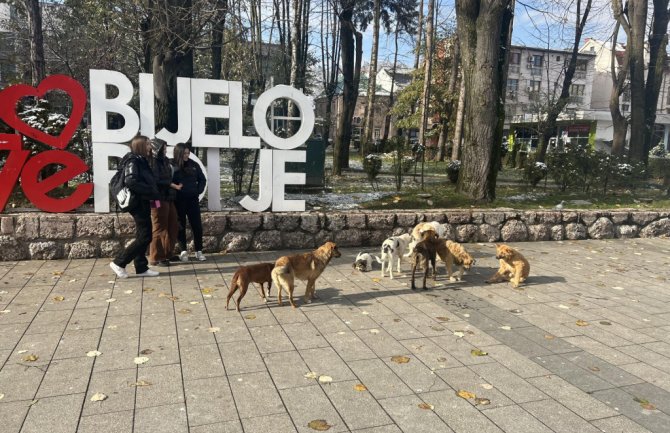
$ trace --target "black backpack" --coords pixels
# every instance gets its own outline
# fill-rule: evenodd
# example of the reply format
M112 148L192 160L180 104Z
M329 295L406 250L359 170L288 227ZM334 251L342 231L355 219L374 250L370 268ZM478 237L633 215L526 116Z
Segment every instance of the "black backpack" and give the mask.
M125 184L125 167L129 160L126 160L119 163L117 171L112 178L110 182L110 192L116 204L117 209L119 209L124 212L129 212L134 207L136 200L135 201L136 196Z

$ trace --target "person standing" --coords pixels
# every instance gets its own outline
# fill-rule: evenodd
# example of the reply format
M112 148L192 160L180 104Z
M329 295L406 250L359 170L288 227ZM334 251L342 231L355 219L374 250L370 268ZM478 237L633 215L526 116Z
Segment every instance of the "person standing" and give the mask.
M153 266L168 266L171 260L178 260L177 256L172 256L179 229L179 225L175 202L177 191L181 190L181 184L172 183L173 175L173 169L166 154L167 143L163 140L154 138L151 142L153 157L150 161L150 165L159 190L161 206L151 208L152 236L150 247L149 263Z
M206 179L200 167L196 162L189 159L190 155L190 149L183 143L178 143L174 149L173 160L175 171L173 178L173 183L181 185L181 189L177 191L176 205L179 222L179 229L178 238L181 250L179 257L183 261L188 261L188 250L186 242L186 219L187 217L193 233L193 237L196 254L195 258L200 261L205 261L206 259L202 252L202 238L203 234L199 201L199 195L204 191L206 184Z
M135 195L134 202L129 211L134 220L136 227L135 239L110 263L110 267L119 278L128 278L128 274L125 268L133 260L136 274L141 277L156 277L160 273L148 268L148 261L145 255L152 238L151 206L160 206L160 195L148 161L151 151L150 141L147 137L138 135L131 140L130 147L130 152L125 155L120 163L124 171L124 185Z

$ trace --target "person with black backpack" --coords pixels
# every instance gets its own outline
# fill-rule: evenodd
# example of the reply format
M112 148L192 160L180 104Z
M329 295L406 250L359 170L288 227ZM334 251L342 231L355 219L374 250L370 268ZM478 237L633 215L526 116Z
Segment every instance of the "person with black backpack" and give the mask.
M110 263L110 267L119 278L128 278L126 266L133 260L137 276L144 277L151 277L158 276L159 272L152 270L148 268L148 261L145 255L152 238L151 207L160 207L160 197L156 182L148 162L151 152L151 146L148 137L138 135L131 140L130 147L131 151L122 158L119 167L123 174L123 183L129 191L132 198L127 209L135 221L136 229L135 239Z
M196 254L195 258L200 261L205 261L206 259L202 252L203 242L203 234L199 201L199 196L204 190L206 186L206 179L199 165L194 161L189 159L190 153L190 149L183 143L178 143L174 149L173 160L175 171L173 178L173 183L183 186L177 193L176 205L179 222L179 229L178 238L181 249L180 257L181 261L188 261L188 253L186 241L186 220L187 216L191 226Z
M150 209L153 232L150 247L149 262L151 266L168 266L171 261L179 261L179 257L173 255L174 246L177 239L179 224L175 203L177 191L181 190L182 185L173 183L173 169L169 159L166 155L167 143L163 140L154 137L151 141L153 156L150 161L150 165L159 190L161 206Z

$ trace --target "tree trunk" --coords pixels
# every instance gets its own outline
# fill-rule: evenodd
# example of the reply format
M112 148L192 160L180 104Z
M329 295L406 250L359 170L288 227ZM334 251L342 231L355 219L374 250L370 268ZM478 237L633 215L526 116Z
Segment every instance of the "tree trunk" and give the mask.
M446 147L448 131L448 122L447 118L442 118L440 124L440 132L437 145L438 149L437 160L441 162L444 161L445 156L446 152Z
M592 0L587 0L583 15L581 12L581 0L577 0L576 5L576 17L575 22L576 28L569 63L564 75L561 91L559 98L552 104L548 108L545 121L541 130L539 146L535 161L544 161L545 159L549 140L556 134L557 119L569 101L570 95L570 89L574 76L577 64L577 57L582 34L590 12Z
M42 14L39 0L24 0L24 4L27 12L30 35L30 49L31 71L31 79L33 87L37 85L46 77L46 68L44 54L44 48L42 24Z
M472 101L465 108L463 161L456 190L476 201L491 201L495 199L495 189L504 117L504 101L502 97L514 9L514 0L456 0L458 38L460 43L466 101Z
M419 142L424 148L424 156L427 150L426 145L426 132L428 120L428 114L430 110L430 95L432 75L433 45L433 24L434 18L435 0L428 0L428 13L426 25L426 48L424 56L424 81L422 98L421 103L421 120L419 132Z
M662 84L667 55L666 50L668 43L668 20L669 22L668 0L654 0L652 21L648 44L649 48L649 61L645 88L644 137L643 160L647 165L649 152L652 146L652 142L655 125L657 107L660 90Z
M647 0L628 0L628 14L631 30L627 43L630 47L630 78L631 100L631 130L629 146L629 159L634 162L645 161L644 149L645 133L645 93L644 60L647 11Z
M381 0L374 0L373 23L373 37L367 94L368 99L367 104L366 114L363 127L362 154L366 155L370 152L372 141L372 134L374 127L374 108L376 93L376 80L379 40L380 21L381 5Z
M140 36L142 47L142 71L146 73L151 73L153 60L151 48L151 39L150 34L153 9L153 0L147 0L146 14L140 22Z
M396 20L396 28L394 36L394 45L395 47L392 74L391 89L389 99L389 104L387 112L385 116L384 129L382 142L387 142L390 131L391 117L391 109L394 103L394 92L395 80L397 65L398 52L398 48L399 26Z
M620 106L620 98L625 88L629 65L629 50L627 46L621 65L617 72L616 51L619 30L622 26L627 35L630 31L628 23L623 15L621 0L614 0L612 6L614 14L616 20L613 32L610 71L612 79L612 89L610 97L609 106L613 124L613 137L611 153L614 155L624 155L626 138L628 126L628 121L625 116L621 113Z
M343 105L342 113L338 119L337 133L335 143L333 159L333 175L341 175L342 168L348 167L349 149L351 139L353 115L358 95L362 54L362 34L356 31L352 21L354 1L344 1L339 15L340 25L341 58L343 82Z
M463 122L466 102L465 101L465 81L463 77L460 86L457 113L455 124L453 143L451 158L451 160L460 160L461 156L461 146L463 131Z
M414 66L415 71L417 68L418 70L421 51L423 36L423 18L424 0L420 0L419 12L418 21L418 25L416 37L416 42Z

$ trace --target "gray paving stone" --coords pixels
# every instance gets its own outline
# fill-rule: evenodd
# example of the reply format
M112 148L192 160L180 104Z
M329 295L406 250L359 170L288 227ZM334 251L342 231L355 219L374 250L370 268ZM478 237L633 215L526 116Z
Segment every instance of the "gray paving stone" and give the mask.
M618 350L607 346L586 336L577 336L564 339L571 344L578 347L586 352L596 356L606 362L615 365L621 365L636 362L636 359L623 353L621 350L630 346L619 347Z
M76 432L79 420L81 404L85 394L82 393L63 396L51 397L41 399L35 404L31 406L22 428L20 432L31 433L42 433L46 431L57 433L72 433Z
M356 335L379 357L388 357L404 353L406 351L405 347L389 334L386 330L377 327L375 328L356 331Z
M356 381L348 381L346 382L335 382L329 385L323 386L324 391L350 430L353 430L385 425L391 423L391 419L386 414L379 404L368 391L358 391L353 388L360 382Z
M513 349L517 352L527 357L545 356L555 353L547 348L540 345L520 333L521 329L515 327L512 332L497 328L486 332L501 343L506 345Z
M230 385L240 419L251 418L259 415L258 408L262 408L264 415L279 414L286 412L284 405L274 385L270 376L265 372L260 372L256 373L248 373L229 377Z
M142 337L158 336L163 335L176 335L175 319L173 313L151 313L143 312L141 320L141 329L140 333Z
M591 392L599 390L612 388L614 385L596 376L595 373L581 367L565 358L560 355L538 357L535 359L538 364L577 387L586 392Z
M268 432L285 433L296 433L297 431L290 417L286 414L274 414L276 415L264 416L259 416L252 418L246 418L242 420L245 433L264 433Z
M487 407L501 407L515 404L512 400L499 390L494 387L484 379L467 367L456 368L437 370L436 373L452 388L456 391L462 390L474 393L476 395L490 400L490 405Z
M180 352L182 368L182 372L184 380L202 379L202 378L223 376L225 372L219 349L217 345L204 345L188 347L180 347Z
M242 427L239 421L231 421L229 422L210 424L199 426L190 426L189 432L192 433L243 433Z
M191 427L195 426L224 423L230 431L235 431L235 428L239 427L238 417L235 404L228 383L228 378L221 376L209 378L193 380L184 382L184 392L186 396L186 402L188 410L188 420Z
M135 339L124 339L104 340L103 338L97 350L103 354L95 359L94 372L125 369L135 367L133 360L138 356L138 346L139 342Z
M286 333L293 344L298 349L304 349L324 347L329 347L328 343L317 329L310 323L299 322L297 323L283 324L282 327L285 333Z
M496 363L497 364L486 364L469 367L475 372L492 384L499 390L512 399L515 403L521 403L538 400L545 399L547 396L535 387L503 366Z
M37 398L42 398L54 396L82 393L86 392L94 360L92 357L79 357L52 361L40 386L37 393Z
M416 339L402 341L403 346L424 363L429 368L433 370L444 368L460 367L462 364L432 341L430 338L420 338Z
M148 386L137 386L136 395L135 407L140 408L173 404L184 403L184 393L181 373L179 364L172 365L149 366L144 368L140 368L138 372L138 382L144 381L152 384Z
M239 317L230 317L223 319L217 319L212 316L212 320L213 326L220 328L222 330L215 334L216 341L220 343L224 343L240 341L247 341L252 340L252 338L248 328L243 319Z
M412 390L381 360L377 359L363 360L350 362L349 365L359 379L368 389L376 399L380 399L412 394Z
M300 388L285 389L280 391L282 399L290 416L295 424L298 432L312 432L313 430L308 427L308 423L314 420L324 419L331 427L328 431L338 432L349 431L343 420L342 420L322 389L318 384L306 387Z
M42 366L48 364L52 357L59 343L62 334L57 332L51 333L24 335L17 345L9 360L12 363L18 363L33 366ZM26 362L22 359L28 355L36 355L38 359L32 362Z
M490 357L520 377L525 378L540 376L550 374L550 372L536 363L521 355L514 350L504 345L497 345L495 346L486 346L482 347L482 350L486 351Z
M593 421L592 423L603 432L608 433L649 433L651 432L623 415Z
M325 338L331 346L343 360L347 361L376 358L378 356L352 331L347 329L346 331L340 331L332 333L324 334Z
M16 401L10 402L4 402L4 400L0 402L0 419L2 419L3 428L5 429L7 433L19 433L20 430L30 407L31 400Z
M184 433L188 432L188 427L185 406L182 404L161 406L139 409L136 411L135 418L134 431L145 433Z
M411 356L406 356L411 360L406 363L395 363L390 357L383 360L391 370L416 393L435 391L448 388L448 385L433 371L415 357ZM405 356L408 354L398 354Z
M77 357L83 356L90 351L97 349L102 331L102 328L94 328L75 331L68 331L64 332L59 342L55 353L52 359L59 359Z
M670 416L657 410L649 411L642 408L639 402L634 401L635 396L621 389L611 389L594 392L592 395L609 406L616 409L620 413L624 415L647 429L655 433L667 432L667 426L670 425Z
M418 405L425 402L415 395L409 395L379 400L379 402L389 415L400 428L403 431L417 433L424 433L441 432L450 433L454 431L433 411L420 408Z
M28 366L20 364L5 365L0 372L0 393L6 394L1 402L10 402L20 400L32 400L36 394L41 381L44 375L44 367L36 366Z
M447 390L435 392L425 393L420 396L423 400L434 406L434 412L441 418L457 433L467 433L471 432L486 433L503 433L500 429L467 400L457 396L453 390ZM481 396L485 396L485 390L484 392Z
M301 387L307 386L314 383L314 379L309 379L304 376L310 371L300 355L297 351L291 351L289 352L281 352L268 354L264 355L263 359L277 389ZM314 372L319 375L323 374L327 376L328 372Z
M77 433L131 433L133 428L133 411L123 411L121 412L117 412L97 415L85 416L81 417Z
M344 331L350 331L349 327L345 324L343 320L330 309L321 309L319 310L308 310L304 311L305 315L311 322L321 333L326 334Z
M594 427L586 421L571 411L560 404L552 400L543 400L545 401L530 402L521 405L526 411L530 413L536 418L555 432L560 433L569 433L573 432L588 433L598 433L598 429Z
M624 368L620 368L612 365L591 354L583 352L564 354L563 357L587 370L591 371L597 376L616 386L624 386L643 382L640 378L627 373Z
M295 348L288 336L280 326L276 325L251 328L250 331L253 339L257 345L261 354L294 350Z
M140 341L139 352L137 353L141 356L146 356L150 358L150 363L140 365L140 369L146 366L152 366L172 364L178 364L180 361L177 338L173 335L164 335L158 336L142 337Z
M332 348L319 348L315 349L309 349L298 351L310 370L333 377L333 381L340 381L356 379L350 369L344 361L340 359Z
M622 369L627 371L639 378L659 387L666 391L670 391L670 374L666 373L644 363L635 363L621 366Z
M593 420L608 417L615 416L617 412L603 403L557 376L551 375L547 376L537 377L528 379L529 382L549 396L574 412L578 415L587 420Z
M547 427L519 406L518 405L489 409L482 412L505 432L524 433L552 433L552 431Z
M90 381L83 408L82 414L83 416L116 412L128 410L133 410L135 405L135 395L136 387L132 386L136 381L136 368L130 369L98 372L94 371ZM108 397L102 401L91 401L91 399L96 393L102 393Z
M266 367L262 357L258 350L254 341L236 341L238 342L219 343L218 345L223 358L226 374L231 375L254 372L264 371Z

